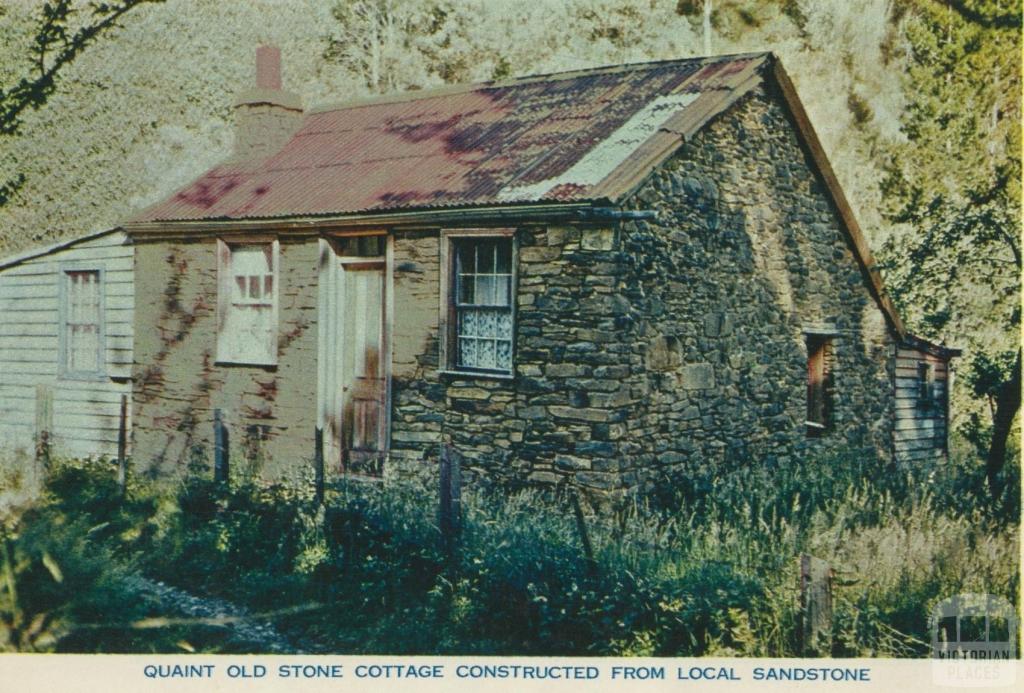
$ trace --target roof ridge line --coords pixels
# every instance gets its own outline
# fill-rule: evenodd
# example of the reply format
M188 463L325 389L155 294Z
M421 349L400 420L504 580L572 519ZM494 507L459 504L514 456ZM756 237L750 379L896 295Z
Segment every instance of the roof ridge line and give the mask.
M337 101L316 105L306 110L307 115L380 105L430 99L481 90L498 89L547 81L558 81L596 74L613 74L640 70L657 66L678 63L703 61L707 63L718 62L771 55L771 51L754 51L749 52L657 60L614 65L607 65L556 72L526 75L507 79L470 83L441 85L424 89L417 89L366 96L346 101Z

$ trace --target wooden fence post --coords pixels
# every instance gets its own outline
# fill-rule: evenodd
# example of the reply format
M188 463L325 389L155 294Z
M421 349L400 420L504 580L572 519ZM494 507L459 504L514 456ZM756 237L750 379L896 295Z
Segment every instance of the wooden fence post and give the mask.
M454 558L455 551L461 526L461 460L459 455L449 444L445 443L441 445L440 456L440 474L439 525L443 550L450 561Z
M35 455L37 478L41 478L42 474L49 468L51 453L51 434L53 427L53 392L51 386L40 384L36 386L35 433Z
M597 564L594 555L592 544L590 539L581 505L579 501L578 494L575 488L570 486L568 490L569 499L573 509L575 520L582 544L587 565L587 569L591 576L595 575L597 571Z
M799 636L802 654L806 656L827 656L831 654L832 640L833 607L832 592L833 573L827 561L802 553L800 560L800 600L801 610L799 628Z
M120 416L119 418L117 460L118 464L118 484L119 490L122 496L126 493L127 477L127 459L126 455L127 435L127 395L122 393L120 401Z
M223 421L221 409L217 408L214 411L214 481L221 483L227 482L229 477L229 456L228 452L229 448L228 433Z
M324 501L325 489L325 477L323 447L323 432L321 427L317 426L315 429L314 480L315 490L315 500L318 505L322 505Z

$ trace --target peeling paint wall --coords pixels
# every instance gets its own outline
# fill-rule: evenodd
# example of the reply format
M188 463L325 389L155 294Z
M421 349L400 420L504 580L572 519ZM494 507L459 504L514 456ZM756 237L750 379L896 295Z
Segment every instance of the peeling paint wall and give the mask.
M317 354L317 240L280 240L278 364L272 367L216 364L217 259L215 237L200 240L140 243L136 246L137 306L134 375L136 464L145 471L162 475L183 473L189 463L212 464L213 410L220 407L227 424L233 467L270 478L295 477L311 470L316 410Z

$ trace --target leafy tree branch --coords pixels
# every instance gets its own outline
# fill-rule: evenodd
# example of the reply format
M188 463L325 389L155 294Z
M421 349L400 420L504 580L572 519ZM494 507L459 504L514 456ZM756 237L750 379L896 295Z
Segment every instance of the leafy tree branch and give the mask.
M23 122L22 118L26 111L41 108L55 91L59 75L91 44L105 32L114 27L123 16L139 5L160 2L164 0L121 0L117 2L91 2L85 11L78 9L72 0L51 0L43 4L26 60L27 68L24 75L15 79L13 84L0 87L0 137L17 137ZM0 184L0 205L4 204L25 183L25 176L19 173ZM85 15L80 23L75 22L78 15Z

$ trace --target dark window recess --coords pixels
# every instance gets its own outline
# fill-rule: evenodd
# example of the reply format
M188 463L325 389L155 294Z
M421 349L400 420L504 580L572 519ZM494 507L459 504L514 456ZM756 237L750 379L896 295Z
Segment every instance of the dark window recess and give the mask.
M384 257L386 247L386 235L367 235L365 236L348 236L337 239L336 244L337 252L340 256L349 257Z
M453 365L459 369L508 373L512 371L513 312L512 307L512 238L463 238L454 241L455 257L455 278L452 298L455 323Z
M831 337L820 335L807 335L806 340L808 357L807 364L807 407L806 430L808 437L818 437L830 428L832 416L832 404L834 392L832 375L833 349Z

